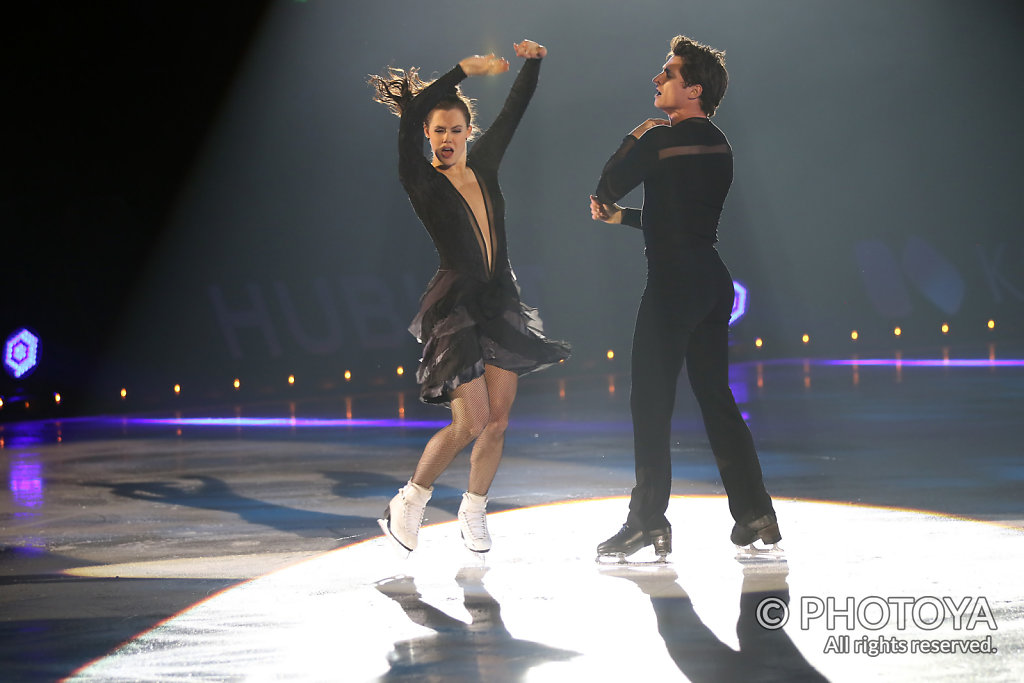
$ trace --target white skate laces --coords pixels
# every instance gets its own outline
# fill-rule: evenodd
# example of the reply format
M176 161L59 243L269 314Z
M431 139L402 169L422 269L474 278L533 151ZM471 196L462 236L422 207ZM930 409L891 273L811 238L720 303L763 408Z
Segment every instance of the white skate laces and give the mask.
M462 497L458 515L459 524L465 545L472 551L480 553L489 551L491 547L491 541L488 531L486 517L486 509L487 497L467 492Z
M381 521L381 525L389 535L408 551L416 550L418 540L418 532L422 522L426 505L432 495L432 488L424 488L410 481L405 486L398 490L398 494L392 498L385 513L386 519Z

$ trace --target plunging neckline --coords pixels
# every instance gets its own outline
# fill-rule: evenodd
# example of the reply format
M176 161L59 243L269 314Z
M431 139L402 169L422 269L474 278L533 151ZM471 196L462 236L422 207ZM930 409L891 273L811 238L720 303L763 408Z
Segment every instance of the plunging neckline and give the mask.
M483 203L489 238L485 240L483 230L469 201L447 174L434 167L437 172L444 176L461 201L466 212L478 242L487 275L492 276L494 272L495 240L495 233L493 227L493 211L488 193L485 190L484 184L474 169L467 164L466 168L472 173L480 192Z

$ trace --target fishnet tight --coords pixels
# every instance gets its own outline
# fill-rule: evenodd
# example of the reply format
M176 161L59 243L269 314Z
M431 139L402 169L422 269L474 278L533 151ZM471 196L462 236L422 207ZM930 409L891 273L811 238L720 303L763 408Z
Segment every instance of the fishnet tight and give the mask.
M515 373L486 364L484 376L455 388L451 402L452 422L432 436L427 444L415 470L412 481L420 486L429 487L469 443L475 440L471 453L468 492L486 496L502 458L505 433L508 424L509 414L517 392L518 377Z

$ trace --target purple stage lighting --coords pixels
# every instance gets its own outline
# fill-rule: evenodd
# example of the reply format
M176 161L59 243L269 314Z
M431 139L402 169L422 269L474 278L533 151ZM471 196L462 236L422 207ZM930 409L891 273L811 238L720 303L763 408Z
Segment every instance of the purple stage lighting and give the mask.
M42 506L44 497L44 488L42 472L40 464L23 456L19 456L10 464L9 479L9 487L14 501L18 506L33 508ZM25 456L35 456L33 452Z
M5 345L4 364L7 370L14 378L19 379L34 369L38 362L39 352L39 338L27 329L22 329L8 337Z
M730 326L738 320L747 312L747 289L742 283L734 280L734 298L732 310L729 322Z
M244 417L223 418L219 417L196 417L194 418L136 418L128 420L131 424L218 427L265 427L270 428L293 427L350 427L394 429L399 428L413 428L440 429L449 423L445 421L427 421L388 419L343 419Z
M818 364L842 366L887 366L900 367L904 366L919 367L1024 367L1024 360L1020 359L909 359L876 358L868 359L830 360Z

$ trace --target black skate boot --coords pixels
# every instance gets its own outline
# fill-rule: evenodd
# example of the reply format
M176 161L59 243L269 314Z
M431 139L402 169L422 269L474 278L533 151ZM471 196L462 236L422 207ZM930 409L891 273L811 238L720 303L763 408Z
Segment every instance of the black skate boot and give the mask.
M671 531L670 527L646 531L632 528L628 524L624 524L616 534L600 544L597 549L598 561L603 557L616 557L620 562L624 562L626 557L633 554L646 546L653 545L659 561L665 561L665 557L671 552Z
M733 543L738 546L747 546L759 539L766 545L775 545L782 539L775 514L769 514L754 519L744 524L736 523L732 530L730 538Z
M650 543L654 546L654 550L660 561L665 561L665 559L672 551L672 539L670 526L665 528L652 530L647 532Z

